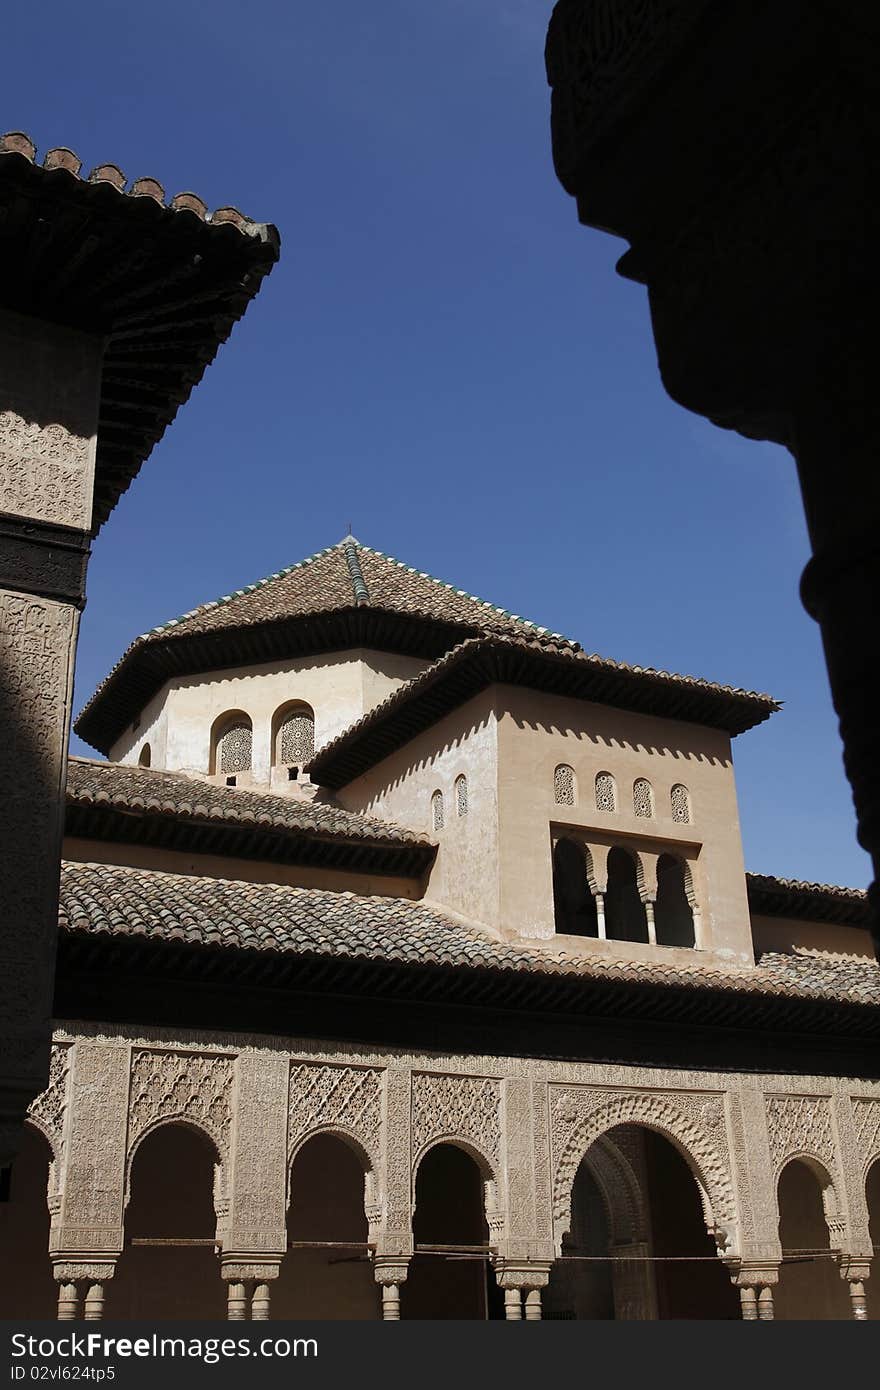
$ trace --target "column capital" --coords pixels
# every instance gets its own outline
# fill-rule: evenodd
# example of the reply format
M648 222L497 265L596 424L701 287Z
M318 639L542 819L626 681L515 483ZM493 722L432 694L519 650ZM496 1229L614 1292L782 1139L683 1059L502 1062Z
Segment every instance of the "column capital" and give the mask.
M64 1284L86 1281L93 1283L103 1283L113 1278L115 1271L115 1257L106 1261L91 1260L87 1261L64 1259L53 1260L53 1276L57 1282Z
M282 1256L266 1257L248 1255L247 1257L237 1256L230 1258L221 1255L220 1271L222 1279L230 1283L245 1283L249 1281L266 1282L278 1278Z
M529 1290L547 1287L552 1261L510 1261L500 1257L495 1262L495 1272L498 1285L505 1290L512 1289Z
M409 1261L408 1257L376 1255L373 1262L373 1272L375 1281L382 1286L396 1286L405 1282L407 1278Z

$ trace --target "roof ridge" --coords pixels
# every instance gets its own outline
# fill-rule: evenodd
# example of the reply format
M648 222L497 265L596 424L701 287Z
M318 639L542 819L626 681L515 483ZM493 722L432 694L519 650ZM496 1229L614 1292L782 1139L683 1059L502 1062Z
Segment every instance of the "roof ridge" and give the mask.
M468 591L458 588L454 585L426 571L420 571L391 555L357 542L361 549L368 553L385 560L418 577L423 578L461 597L466 598L490 610L500 617L511 619L533 629L540 634L555 638L564 638L564 634L552 631L533 622L498 606Z
M352 580L355 600L358 607L369 605L369 593L361 567L358 555L359 542L350 534L338 544L344 553L350 576Z

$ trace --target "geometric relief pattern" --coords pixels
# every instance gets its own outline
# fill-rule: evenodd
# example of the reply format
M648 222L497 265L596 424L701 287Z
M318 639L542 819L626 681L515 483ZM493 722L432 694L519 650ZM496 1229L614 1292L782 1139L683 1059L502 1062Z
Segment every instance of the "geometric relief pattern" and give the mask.
M413 1154L416 1158L431 1143L440 1137L469 1140L491 1161L497 1174L499 1164L501 1141L499 1110L500 1106L500 1082L491 1078L414 1073L412 1080L412 1108Z
M554 1215L557 1221L569 1220L572 1188L579 1164L592 1143L603 1134L618 1125L641 1124L675 1138L692 1159L707 1193L715 1223L731 1223L737 1220L727 1141L723 1096L717 1095L621 1091L617 1092L581 1086L551 1087L551 1144L556 1166L554 1186Z
M45 1090L32 1101L27 1114L50 1139L56 1160L59 1164L63 1158L64 1121L67 1103L70 1045L53 1044L51 1052L48 1084Z
M777 1173L789 1156L800 1153L807 1153L821 1160L825 1165L832 1180L836 1178L836 1152L832 1123L830 1099L822 1097L770 1095L766 1097L767 1125L770 1148L774 1169Z
M870 1100L854 1099L852 1103L853 1121L856 1135L858 1152L866 1166L880 1155L880 1101Z
M231 1111L232 1060L224 1056L139 1050L133 1053L131 1070L129 1112L129 1144L130 1148L147 1127L161 1119L183 1119L203 1127L216 1141L222 1158L228 1152Z
M292 1062L290 1074L288 1140L290 1153L303 1135L320 1128L344 1127L361 1142L377 1169L381 1160L382 1104L382 1069Z

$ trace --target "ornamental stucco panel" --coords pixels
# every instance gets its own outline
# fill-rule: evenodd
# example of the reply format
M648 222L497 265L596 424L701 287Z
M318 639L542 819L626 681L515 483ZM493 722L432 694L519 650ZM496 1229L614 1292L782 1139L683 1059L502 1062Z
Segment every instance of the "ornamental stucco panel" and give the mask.
M833 1181L837 1176L838 1168L830 1096L798 1096L771 1094L767 1096L767 1126L771 1154L777 1179L783 1166L790 1158L805 1155L818 1159L824 1166Z
M381 1167L382 1141L382 1072L376 1068L318 1065L292 1062L290 1070L288 1142L291 1157L305 1139L317 1131L328 1130L350 1136L361 1146L375 1172Z
M433 1143L448 1140L462 1142L473 1149L488 1162L493 1178L499 1176L501 1140L500 1109L500 1083L496 1079L471 1076L414 1073L412 1088L412 1121L414 1161L417 1165L422 1155Z
M203 1130L214 1142L220 1162L228 1160L232 1111L233 1060L229 1057L182 1051L135 1050L132 1054L128 1144L131 1152L146 1132L162 1121L183 1121Z

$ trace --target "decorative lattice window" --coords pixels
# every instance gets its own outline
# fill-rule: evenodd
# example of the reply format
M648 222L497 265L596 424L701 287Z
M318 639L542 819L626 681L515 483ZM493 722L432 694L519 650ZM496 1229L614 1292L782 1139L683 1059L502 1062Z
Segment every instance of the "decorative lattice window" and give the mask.
M679 823L689 823L691 818L689 792L683 784L675 784L671 790L671 808L673 821Z
M445 824L444 800L442 791L436 790L432 795L431 801L432 819L433 830L437 831L442 830Z
M466 776L462 774L456 778L455 785L456 808L457 816L460 817L466 816L468 812L468 785Z
M567 765L560 765L555 768L554 779L554 797L556 804L573 806L575 802L575 777L573 769Z
M638 817L653 817L654 812L653 793L650 782L644 778L637 778L633 785L633 802L634 814Z
M314 716L310 711L294 710L287 715L280 727L279 753L281 765L300 765L309 761L314 753Z
M596 806L598 810L608 812L616 812L616 786L613 776L607 772L601 772L597 775L595 784L596 794Z
M251 769L252 755L252 730L249 723L242 721L229 725L218 741L217 754L217 769L219 773L230 774Z

